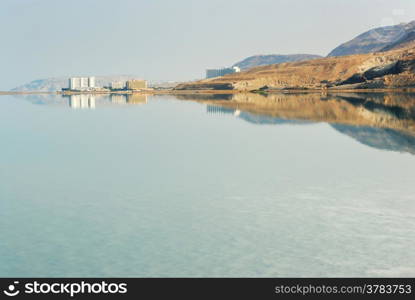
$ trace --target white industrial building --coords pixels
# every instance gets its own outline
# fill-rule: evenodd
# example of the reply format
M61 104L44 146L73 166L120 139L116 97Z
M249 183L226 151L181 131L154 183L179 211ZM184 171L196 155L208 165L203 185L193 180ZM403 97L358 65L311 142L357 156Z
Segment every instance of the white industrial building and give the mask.
M126 88L126 82L118 81L114 81L116 82L111 82L111 89L114 90L121 90Z
M69 90L74 90L78 91L87 90L91 90L95 89L95 77L73 77L69 79Z
M229 68L211 69L207 69L206 72L206 78L210 78L223 76L229 74L240 72L240 68L238 67L229 67Z

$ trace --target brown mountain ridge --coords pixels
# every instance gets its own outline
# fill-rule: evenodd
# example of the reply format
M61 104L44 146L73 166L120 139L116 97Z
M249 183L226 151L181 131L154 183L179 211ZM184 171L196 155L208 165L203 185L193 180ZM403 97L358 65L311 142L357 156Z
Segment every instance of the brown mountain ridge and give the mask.
M382 52L316 59L304 61L277 64L252 68L246 71L209 79L186 83L178 85L175 89L180 90L229 90L242 91L284 89L377 89L404 88L415 88L415 46L411 46L400 49Z

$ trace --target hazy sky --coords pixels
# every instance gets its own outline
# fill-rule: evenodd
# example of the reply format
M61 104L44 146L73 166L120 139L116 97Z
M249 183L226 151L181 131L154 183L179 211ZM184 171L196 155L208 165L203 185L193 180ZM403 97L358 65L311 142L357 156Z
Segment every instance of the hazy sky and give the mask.
M1 81L0 90L6 90L35 79L75 75L107 75L130 74L152 80L188 80L203 77L205 68L228 66L248 56L259 54L276 54L307 53L325 55L336 46L369 29L393 23L407 22L415 19L415 0L202 0L4 0L0 0L0 33L2 42L0 50Z

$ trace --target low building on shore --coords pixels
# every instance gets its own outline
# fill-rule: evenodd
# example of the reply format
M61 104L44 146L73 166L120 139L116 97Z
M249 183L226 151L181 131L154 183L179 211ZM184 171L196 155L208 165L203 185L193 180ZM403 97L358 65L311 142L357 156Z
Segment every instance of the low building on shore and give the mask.
M118 81L114 82L111 82L111 86L110 84L111 90L124 90L126 87L126 82Z
M147 81L139 79L133 79L125 81L116 81L104 82L101 80L100 82L106 85L103 87L97 87L95 81L95 77L71 77L68 81L68 88L62 88L62 92L67 94L74 93L112 93L110 92L118 93L139 91L152 90L147 87Z
M126 83L126 89L129 90L140 90L147 89L147 81L145 80L128 80Z
M236 73L241 71L239 67L230 67L228 68L211 69L207 69L206 72L206 78L211 78L223 76L229 74Z

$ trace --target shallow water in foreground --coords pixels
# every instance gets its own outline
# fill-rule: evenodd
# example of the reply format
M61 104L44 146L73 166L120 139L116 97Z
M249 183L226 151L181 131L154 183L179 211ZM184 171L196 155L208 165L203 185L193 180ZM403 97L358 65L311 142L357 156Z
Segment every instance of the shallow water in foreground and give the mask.
M180 100L173 96L136 97L64 98L58 95L0 96L0 276L74 276L145 276L229 276L242 277L294 276L415 276L415 143L408 131L412 120L393 110L379 113L380 108L353 103L357 115L349 114L343 123L329 124L337 111L345 113L351 100L338 108L331 100L315 104L332 110L322 115L321 110L299 119L290 119L290 111L277 107L274 114L265 115L240 103L221 106L214 103L222 98L200 102Z

